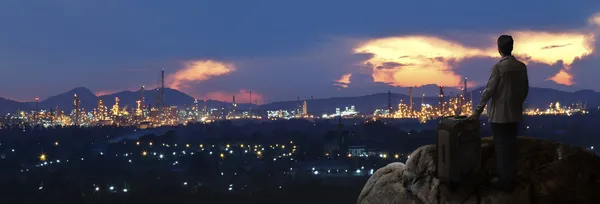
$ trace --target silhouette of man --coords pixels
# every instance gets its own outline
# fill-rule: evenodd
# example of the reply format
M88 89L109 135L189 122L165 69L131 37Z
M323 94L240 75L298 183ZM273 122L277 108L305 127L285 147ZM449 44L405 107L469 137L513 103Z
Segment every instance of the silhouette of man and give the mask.
M517 145L518 123L522 121L523 115L523 104L528 94L529 87L527 71L526 65L512 56L512 53L514 41L510 35L502 35L497 39L498 50L502 58L499 62L495 64L491 71L490 77L485 89L482 94L480 103L469 118L473 120L477 120L488 102L491 98L491 103L488 108L489 120L492 130L497 162L497 170L498 176L496 184L501 190L510 191L513 189L517 171Z

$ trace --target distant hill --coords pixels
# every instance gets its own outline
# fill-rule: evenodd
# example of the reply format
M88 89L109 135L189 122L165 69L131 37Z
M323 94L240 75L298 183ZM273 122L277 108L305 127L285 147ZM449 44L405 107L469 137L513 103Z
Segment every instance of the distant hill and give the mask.
M377 93L377 94L355 97L340 97L324 99L307 100L307 106L308 112L312 114L331 113L335 113L336 108L343 110L347 107L355 106L355 109L360 112L372 114L375 109L387 109L388 105L388 93ZM286 101L284 102L276 102L260 106L261 109L266 110L277 110L281 109L294 110L301 105L302 105L303 101ZM392 93L391 96L392 107L396 109L400 101L407 104L409 103L409 96L402 94ZM420 109L420 106L422 98L421 96L413 96L413 109ZM425 103L433 104L438 102L440 98L434 97L425 97Z
M357 111L364 113L372 113L376 109L386 109L388 106L388 93L379 93L370 95L355 97L342 97L323 99L316 99L307 101L308 112L313 113L334 113L336 108L344 109L354 105ZM587 102L587 107L591 108L600 106L600 93L590 90L582 90L574 92L568 92L545 88L530 87L530 89L526 103L526 107L543 108L547 107L551 103L559 102L564 105L568 105L582 101ZM268 110L289 109L296 109L303 101L287 101L283 102L277 102L263 105L259 108ZM430 87L426 94L424 100L426 104L439 104L439 86L436 93ZM397 104L401 101L407 105L410 97L405 94L392 93L391 97L392 107L397 110ZM481 93L484 87L480 87L473 90L468 90L467 99L470 99L472 92L473 104L478 104L481 98ZM426 91L420 91L420 94L416 94L413 88L413 108L419 110L423 99L421 94ZM444 87L445 101L451 96L455 96L461 91L457 89L449 89L449 92ZM427 97L427 96L436 95L433 97Z
M136 101L141 99L142 95L141 90L139 90L134 92L130 91L124 91L106 95L100 96L99 97L107 107L112 107L115 103L115 98L119 96L119 103L121 107L137 107ZM165 88L165 106L190 107L194 105L195 98L177 90L168 88ZM160 93L159 89L144 90L145 105L153 107L158 105ZM213 100L206 100L207 108L231 108L232 106L231 102L224 102ZM250 104L238 104L238 108L245 109L250 108L250 106L257 107ZM204 108L204 100L199 100L198 103L199 108Z
M74 96L76 93L79 98L80 102L80 107L86 110L94 109L97 99L96 95L88 89L84 87L77 87L67 92L54 96L48 98L39 102L39 109L49 109L58 107L61 110L72 110L74 106ZM34 105L34 103L30 103L30 105Z
M8 113L14 114L15 113L18 111L28 111L32 109L28 104L16 101L15 101L1 97L0 98L0 113L2 116Z
M99 96L99 98L103 100L104 104L109 107L113 106L115 103L115 98L119 97L120 102L119 103L121 107L136 107L136 101L141 99L141 90L139 90L134 92L130 91L124 91L111 94L107 95ZM194 104L194 98L184 93L174 89L165 88L165 106L179 106L183 107ZM157 103L160 95L160 91L156 89L150 89L144 91L145 104L151 106L159 105Z
M121 107L136 108L136 101L141 98L141 91L124 91L97 97L88 88L79 87L69 91L49 98L40 102L39 107L43 109L49 109L58 107L63 110L71 110L73 106L73 95L77 93L81 102L81 107L87 110L91 110L97 107L98 99L102 99L105 105L110 108L115 102L115 97L119 97ZM376 109L386 109L388 105L388 92L354 97L339 97L309 100L307 101L308 111L313 114L334 113L336 108L345 109L345 107L355 106L356 110L362 113L369 114ZM600 93L590 90L582 90L574 92L569 92L546 88L531 87L526 106L531 107L543 108L554 102L558 101L562 104L567 105L581 101L587 102L588 108L598 107L600 103ZM420 87L413 88L413 108L419 111L423 94L425 94L425 104L439 104L439 87L435 85L425 85ZM165 88L165 106L177 106L181 108L194 106L194 98L177 90ZM258 109L263 110L294 110L301 105L304 101L280 101L257 106L253 104L238 104L238 110ZM0 97L0 114L13 113L19 110L32 110L36 103L30 102L23 103L6 99ZM408 93L410 88L404 87L398 87L393 89L391 100L393 108L397 108L398 103L402 102L408 104L409 98ZM149 106L157 106L158 92L157 88L144 91L145 103ZM232 103L213 100L207 100L207 108L232 108ZM476 105L479 101L483 87L469 90L468 99L472 92L473 100ZM455 96L461 92L458 88L444 87L446 99L451 96ZM204 100L198 100L198 108L204 108Z

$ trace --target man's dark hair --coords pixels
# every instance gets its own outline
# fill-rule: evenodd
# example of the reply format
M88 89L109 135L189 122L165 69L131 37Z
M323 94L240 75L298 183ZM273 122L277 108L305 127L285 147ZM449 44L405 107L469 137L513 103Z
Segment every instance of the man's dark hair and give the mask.
M498 39L497 43L498 45L499 50L503 55L507 56L511 55L513 48L514 42L512 36L508 35L501 35Z

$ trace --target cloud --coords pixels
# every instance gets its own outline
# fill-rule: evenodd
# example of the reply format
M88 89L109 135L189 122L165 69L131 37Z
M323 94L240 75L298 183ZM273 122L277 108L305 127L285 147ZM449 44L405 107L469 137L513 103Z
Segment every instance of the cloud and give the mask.
M570 71L571 66L575 60L580 59L593 53L595 49L594 45L595 41L595 37L594 33L578 32L569 32L557 33L534 31L516 31L512 34L515 40L515 55L521 56L525 58L527 62L536 62L552 66L561 61L563 65L563 69L548 79L560 84L566 85L570 85L574 84L573 77ZM547 45L551 43L554 45Z
M589 23L596 26L600 26L600 13L598 13L594 14L592 17L591 16L588 20Z
M377 69L392 69L405 66L413 66L416 64L405 64L394 62L386 62L379 66L374 67ZM399 59L403 58L404 57L399 57Z
M232 102L233 98L234 95L236 99L236 103L255 103L260 104L264 103L264 96L261 94L254 91L250 92L249 90L243 90L243 89L238 92L225 92L221 91L209 92L200 97L200 98L208 100L215 100L227 102ZM250 101L250 97L251 99L253 101Z
M94 93L96 96L101 96L108 95L116 92L113 91L98 91Z
M374 56L363 63L371 65L374 82L380 82L395 86L418 86L426 84L436 84L446 86L458 86L461 81L461 77L453 72L453 64L464 59L480 56L492 56L492 54L481 49L469 47L456 42L433 36L403 36L399 37L392 37L369 40L359 45L354 51L362 54L369 53Z
M213 77L219 76L226 75L236 70L236 68L233 64L211 60L193 60L185 63L183 68L178 70L173 74L167 75L168 86L174 89L179 89L188 87L187 83L194 82L204 81L209 79Z
M469 46L437 36L412 35L406 36L387 37L365 40L354 48L354 52L360 54L369 54L373 56L363 62L370 68L374 81L396 86L418 86L428 84L435 84L454 87L460 85L462 77L455 71L462 61L477 58L499 58L495 41L498 36L489 36L489 44L482 46ZM564 67L552 76L545 78L559 84L570 85L574 84L574 78L570 72L570 68L574 61L590 55L595 51L595 36L594 32L576 31L551 32L522 30L508 32L515 40L515 46L513 54L526 63L538 63L552 66L560 62Z
M563 45L552 45L540 48L543 49L550 49L563 47L571 45L572 44L567 44Z
M575 60L593 53L594 47L595 37L593 33L585 33L571 32L557 33L534 31L516 31L511 33L515 41L515 55L526 57L528 61L536 62L545 64L552 65L560 61L562 61L564 65L571 65ZM553 49L543 49L550 47Z
M351 79L352 73L348 73L343 75L338 79L334 85L342 88L347 88L351 81Z

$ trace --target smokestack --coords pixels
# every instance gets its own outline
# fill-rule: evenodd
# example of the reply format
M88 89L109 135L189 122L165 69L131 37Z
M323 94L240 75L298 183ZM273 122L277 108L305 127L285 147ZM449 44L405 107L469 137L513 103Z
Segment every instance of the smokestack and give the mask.
M388 110L389 112L387 113L392 114L392 110L391 97L391 90L389 90L388 93Z
M74 93L74 107L75 119L74 123L75 125L79 125L79 109L80 103L79 98L76 93L75 95Z
M162 69L161 74L161 85L162 89L161 96L161 107L163 110L165 105L164 98L165 91L164 82L164 69Z
M413 109L413 98L412 91L412 87L409 87L409 109L412 113Z
M142 118L145 118L145 101L144 94L145 88L142 84L141 89L141 97L140 101L141 101L142 114Z
M465 77L464 80L464 94L463 95L466 101L467 87L467 77Z
M36 123L38 123L38 118L39 102L39 97L36 97L35 100L36 103L35 108L35 113L34 118Z
M249 94L249 98L250 98L249 102L252 103L252 92L250 89Z
M296 111L297 113L300 112L302 104L300 102L300 98L301 97L297 96L297 110Z
M36 113L39 109L39 97L37 97L35 98L36 104L35 109Z
M204 100L204 107L203 114L206 114L207 110L207 100Z
M422 100L421 107L422 111L425 103L424 102L425 96L424 92L422 95Z
M439 106L440 104L440 109L442 112L443 115L444 105L444 97L443 86L438 87L440 88L440 92L439 94L440 100L439 104L440 102Z

